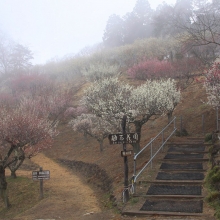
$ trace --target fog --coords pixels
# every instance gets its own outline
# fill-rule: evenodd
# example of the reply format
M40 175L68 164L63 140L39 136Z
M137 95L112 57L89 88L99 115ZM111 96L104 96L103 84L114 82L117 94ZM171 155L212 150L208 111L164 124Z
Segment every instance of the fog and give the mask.
M0 29L15 41L29 48L34 54L33 64L42 64L52 59L61 58L66 55L71 55L76 53L85 47L90 46L102 42L102 38L107 21L111 14L116 14L122 16L129 12L131 12L135 5L136 0L6 0L0 0ZM150 5L154 9L164 1L162 0L149 0ZM167 0L167 4L174 4L175 0Z

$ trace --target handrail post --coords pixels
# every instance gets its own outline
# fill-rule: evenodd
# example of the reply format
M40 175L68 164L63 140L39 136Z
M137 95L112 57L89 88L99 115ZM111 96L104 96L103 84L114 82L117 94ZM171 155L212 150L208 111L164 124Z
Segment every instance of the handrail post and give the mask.
M134 159L134 173L133 175L136 176L136 159ZM134 154L134 158L135 158L135 152Z
M202 116L202 129L203 135L205 135L205 131L204 118L204 113Z
M174 119L174 129L176 129L176 116Z
M182 123L183 119L181 114L180 119L180 134L182 134L182 128L183 130L182 126Z
M216 107L216 130L218 130L218 107Z
M133 182L134 192L135 194L136 192L136 184L135 180L136 174L136 159L134 159L134 169L133 177L132 182L133 180L132 184ZM134 158L135 158L135 152L134 154Z
M150 158L151 162L151 170L152 168L152 154L153 156L152 147L152 137L151 139L151 160Z

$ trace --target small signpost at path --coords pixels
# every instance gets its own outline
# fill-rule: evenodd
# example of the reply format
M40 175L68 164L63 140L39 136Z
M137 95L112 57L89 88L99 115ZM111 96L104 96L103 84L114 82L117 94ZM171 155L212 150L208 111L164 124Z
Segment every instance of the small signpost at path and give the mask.
M43 180L49 180L50 178L50 171L48 170L43 170L43 169L41 166L39 171L32 171L32 179L35 180L40 180L40 199L43 199Z
M127 116L125 115L124 114L121 125L122 127L122 134L110 134L108 138L111 145L112 144L123 144L123 151L121 151L121 155L124 159L124 200L126 203L129 199L129 193L128 186L129 188L128 173L128 163L127 156L131 156L132 155L132 151L131 150L129 151L126 150L126 144L140 143L140 134L138 133L126 133L126 122Z

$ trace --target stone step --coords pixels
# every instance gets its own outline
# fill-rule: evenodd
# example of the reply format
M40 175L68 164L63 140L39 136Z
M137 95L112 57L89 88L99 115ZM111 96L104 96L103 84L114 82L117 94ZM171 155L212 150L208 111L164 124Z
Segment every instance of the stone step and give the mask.
M203 169L203 164L201 163L183 163L177 162L179 163L162 163L160 167L160 170L167 171L200 171L202 172L207 171Z
M198 172L158 172L156 179L159 180L203 180L204 178L204 173Z
M205 220L206 219L205 215L204 215L201 213L186 213L174 212L170 212L154 211L124 211L123 210L122 215L133 216L144 216L142 217L147 216L170 216L172 217L177 216L181 216L185 217L189 216L198 217L200 220L203 216ZM209 220L211 220L210 218Z
M143 205L140 210L141 211L152 211L171 212L190 213L202 213L203 209L203 201L202 199L196 200L178 200L174 199L166 200L162 199L160 200L150 199L146 199L145 203Z
M159 195L165 195L163 196L170 195L168 196L174 195L191 196L197 196L202 195L202 186L200 185L175 185L163 184L159 185L155 184L151 184L151 185L148 189L147 193L146 194L150 196L150 195L154 196Z
M196 184L201 185L205 182L202 180L158 180L150 181L142 180L138 182L139 185L146 184L173 184L177 185L175 184L186 185L198 185Z
M200 154L177 154L169 153L163 158L166 159L176 159L180 160L185 159L183 160L188 159L207 159L205 158L204 158L204 154L198 153Z
M178 157L177 159L173 158L174 159L162 159L159 161L164 162L191 162L189 163L193 162L197 163L198 162L207 162L210 160L207 158L198 158L186 159L188 158L184 159L181 159L181 161Z
M170 146L187 146L196 147L200 146L209 147L213 145L214 144L209 143L205 143L199 142L201 143L186 142L180 142L182 143L176 142L171 142L173 143L168 143L165 145Z
M173 172L207 172L207 170L205 169L159 169L160 172L168 172L166 171Z
M202 195L151 195L137 194L133 194L133 197L142 197L146 198L144 197L148 198L161 199L165 200L166 199L176 199L180 200L180 199L182 200L189 199L191 200L196 199L194 200L198 199L202 199L205 197Z

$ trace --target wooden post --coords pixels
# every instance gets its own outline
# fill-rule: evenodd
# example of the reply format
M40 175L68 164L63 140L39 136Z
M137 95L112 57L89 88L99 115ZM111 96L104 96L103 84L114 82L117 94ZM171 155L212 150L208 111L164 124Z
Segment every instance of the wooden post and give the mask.
M128 188L129 184L128 179L128 163L127 156L124 156L124 202L127 202L129 199L129 192ZM126 121L127 117L128 116L124 115L122 121L122 133L125 134L126 134ZM127 144L123 143L123 151L126 152L126 145Z
M44 195L43 197L43 179L40 179L40 199L43 199ZM44 168L40 167L40 172L44 170L42 169Z
M205 135L205 131L204 118L204 113L202 116L202 129L203 135Z
M180 135L182 135L183 128L182 127L182 116L180 116Z

